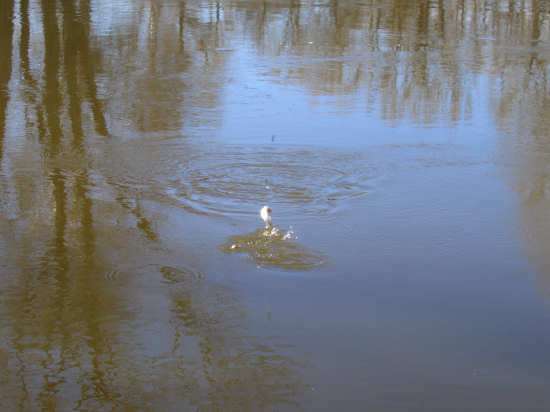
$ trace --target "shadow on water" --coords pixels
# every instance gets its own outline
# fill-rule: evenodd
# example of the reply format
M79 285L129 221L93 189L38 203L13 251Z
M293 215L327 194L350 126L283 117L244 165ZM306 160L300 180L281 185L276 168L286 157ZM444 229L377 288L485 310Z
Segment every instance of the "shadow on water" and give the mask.
M292 230L286 231L274 227L270 228L260 229L244 235L231 236L226 243L219 247L225 253L245 254L250 262L255 264L260 267L269 268L275 268L293 271L303 271L314 270L325 264L327 257L321 253L307 248L301 245L295 240Z

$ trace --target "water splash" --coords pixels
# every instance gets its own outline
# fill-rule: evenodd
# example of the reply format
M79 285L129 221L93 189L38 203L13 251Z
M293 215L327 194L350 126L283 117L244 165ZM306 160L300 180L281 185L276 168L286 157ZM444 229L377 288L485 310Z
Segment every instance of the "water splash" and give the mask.
M278 268L293 271L306 271L315 269L325 264L326 260L325 255L320 252L310 249L296 242L297 237L293 229L283 230L273 226L268 228L263 228L247 234L232 236L219 248L225 253L239 253L247 256L247 260L260 267L267 268Z

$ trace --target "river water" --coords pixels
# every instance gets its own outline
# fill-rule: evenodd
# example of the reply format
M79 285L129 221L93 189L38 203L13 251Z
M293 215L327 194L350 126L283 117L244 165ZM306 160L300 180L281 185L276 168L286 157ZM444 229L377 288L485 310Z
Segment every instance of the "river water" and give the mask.
M358 1L260 0L1 0L0 17L0 410L316 411L549 411L550 403L550 6L543 0ZM264 204L271 205L274 228L265 229L258 212Z

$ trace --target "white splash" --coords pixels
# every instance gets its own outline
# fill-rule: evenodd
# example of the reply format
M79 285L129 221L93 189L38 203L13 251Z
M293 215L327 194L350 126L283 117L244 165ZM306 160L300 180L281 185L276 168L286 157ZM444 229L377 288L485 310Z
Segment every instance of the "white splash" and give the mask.
M271 228L272 226L272 221L271 216L272 210L269 206L265 205L260 211L260 215L262 219L266 224L266 228Z
M275 238L281 240L287 240L296 238L292 227L290 227L288 231L281 230L272 224L271 214L272 210L268 205L262 207L260 211L260 215L262 219L266 223L265 230L263 230L263 235L270 238Z

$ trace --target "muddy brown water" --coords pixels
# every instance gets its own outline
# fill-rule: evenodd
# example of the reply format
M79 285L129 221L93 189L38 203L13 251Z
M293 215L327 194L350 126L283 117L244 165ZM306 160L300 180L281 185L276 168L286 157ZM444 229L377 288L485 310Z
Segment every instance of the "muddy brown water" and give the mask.
M550 59L550 5L538 0L365 1L1 0L0 17L0 410L401 411L546 411L550 410ZM258 210L269 203L277 232L265 231Z

